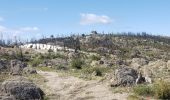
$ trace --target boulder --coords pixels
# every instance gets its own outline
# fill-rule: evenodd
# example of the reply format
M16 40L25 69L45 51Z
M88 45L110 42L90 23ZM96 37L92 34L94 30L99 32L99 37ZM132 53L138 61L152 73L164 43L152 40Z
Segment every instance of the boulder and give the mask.
M113 81L112 86L130 86L135 84L137 77L138 79L138 75L137 71L131 68L123 67L119 68L115 71L114 83Z
M0 61L0 71L3 69L5 69L4 62L2 61Z
M8 66L9 64L7 60L2 60L1 58L0 63L0 72L2 70L9 69Z
M0 94L1 98L7 98L4 100L43 100L44 92L38 87L36 85L25 78L22 77L18 77L16 78L4 81L1 86L0 90Z
M24 73L27 74L37 74L37 72L34 68L30 67L25 67L23 70Z
M11 74L14 75L21 75L22 74L22 70L26 67L27 67L27 64L22 62L18 60L11 60Z

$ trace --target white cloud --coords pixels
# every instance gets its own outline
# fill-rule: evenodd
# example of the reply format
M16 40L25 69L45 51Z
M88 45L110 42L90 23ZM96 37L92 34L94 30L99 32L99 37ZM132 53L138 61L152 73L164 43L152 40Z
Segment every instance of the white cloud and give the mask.
M0 21L4 21L4 18L2 17L0 17Z
M112 19L109 17L105 15L98 15L90 13L81 13L83 14L79 14L81 15L81 19L80 24L83 25L96 24L108 24L112 22Z
M22 31L38 31L40 29L37 27L24 27L19 29Z
M10 35L14 37L15 36L20 36L18 37L23 36L25 36L23 34L29 33L33 32L32 33L38 32L36 31L39 31L39 28L37 27L29 27L15 28L8 28L4 26L0 25L0 33L3 33L4 35L5 36L10 34Z
M25 27L14 29L5 27L5 26L0 25L0 32L6 32L17 33L21 33L32 32L39 31L39 28L37 27Z

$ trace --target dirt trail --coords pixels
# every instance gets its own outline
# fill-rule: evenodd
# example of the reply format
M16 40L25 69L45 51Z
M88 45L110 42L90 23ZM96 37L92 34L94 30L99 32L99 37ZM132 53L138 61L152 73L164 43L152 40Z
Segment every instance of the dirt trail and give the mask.
M116 100L126 100L126 96L127 98L128 94L114 94L110 91L108 86L107 85L100 82L94 81L87 81L80 79L76 77L70 76L63 76L65 77L60 76L55 72L49 72L39 71L38 73L44 77L47 81L46 84L49 88L50 100Z

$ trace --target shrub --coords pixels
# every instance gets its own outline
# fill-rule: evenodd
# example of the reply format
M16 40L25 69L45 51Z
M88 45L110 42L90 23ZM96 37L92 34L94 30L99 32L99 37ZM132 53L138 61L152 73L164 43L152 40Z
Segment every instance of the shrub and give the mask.
M92 60L96 60L97 61L101 59L101 57L96 55L92 55L91 58Z
M38 65L42 63L42 60L37 58L34 59L30 62L33 67L37 67Z
M155 96L159 99L170 99L170 82L160 81L159 81L155 83L154 86L154 90Z
M81 69L83 64L84 64L83 60L76 58L75 60L74 58L71 62L71 66L72 68Z
M91 74L95 72L96 76L101 76L106 72L108 71L108 68L100 67L86 67L82 70L84 74Z
M51 49L48 50L49 53L53 52L55 52Z
M27 51L25 51L25 54L29 54L29 52Z
M102 68L95 67L94 70L96 74L96 76L102 76L103 70Z
M56 65L56 70L66 70L69 69L65 66L61 64L57 66Z
M138 95L153 95L153 90L151 86L145 85L141 84L143 85L138 85L133 88L134 93Z

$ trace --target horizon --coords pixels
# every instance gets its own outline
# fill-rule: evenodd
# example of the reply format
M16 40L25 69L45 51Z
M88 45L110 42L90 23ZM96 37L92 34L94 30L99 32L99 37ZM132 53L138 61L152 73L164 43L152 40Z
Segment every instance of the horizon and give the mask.
M138 1L132 0L128 1L122 0L111 0L103 1L92 0L94 1L86 0L87 1L73 0L69 1L63 0L50 0L46 1L38 0L26 0L22 1L18 0L13 1L7 0L1 0L0 13L0 31L5 39L13 39L14 37L18 37L23 39L40 38L43 36L49 37L51 35L57 36L58 35L66 36L79 33L83 34L87 34L94 30L100 33L105 32L105 33L130 32L138 33L145 32L153 35L170 36L170 28L169 30L170 24L170 15L169 11L170 7L169 5L170 1L166 0L165 1L155 0L144 0Z

